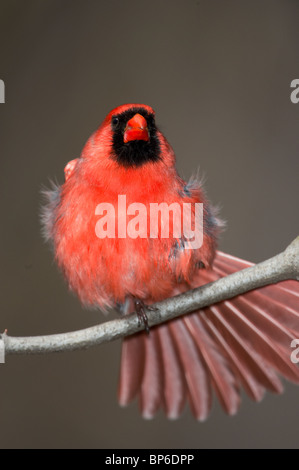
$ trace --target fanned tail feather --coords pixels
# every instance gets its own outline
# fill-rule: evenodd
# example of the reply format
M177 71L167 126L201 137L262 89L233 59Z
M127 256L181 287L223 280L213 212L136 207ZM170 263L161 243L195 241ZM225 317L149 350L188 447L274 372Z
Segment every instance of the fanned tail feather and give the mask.
M207 367L206 368L201 355L192 337L185 324L181 319L177 319L167 324L174 339L184 371L185 379L187 386L187 392L190 405L193 414L198 420L203 421L207 418L212 404L211 395L211 383L209 379Z
M162 356L163 370L163 383L164 403L163 403L166 415L170 419L176 419L181 413L186 402L187 386L185 381L184 370L180 360L179 354L170 330L165 323L155 330L158 332Z
M240 390L242 386L250 398L258 402L262 399L266 390L276 393L282 393L283 386L279 376L299 384L299 368L290 361L290 342L299 335L299 283L295 281L285 281L278 284L264 287L193 313L152 328L149 336L141 333L125 339L123 345L119 391L119 400L122 405L127 405L138 395L142 415L147 418L152 418L161 406L169 419L179 418L187 398L193 415L203 422L208 416L211 408L213 390L225 412L231 415L237 413L240 403ZM210 282L236 271L252 266L252 264L221 252L217 252L212 270L200 270L200 282Z

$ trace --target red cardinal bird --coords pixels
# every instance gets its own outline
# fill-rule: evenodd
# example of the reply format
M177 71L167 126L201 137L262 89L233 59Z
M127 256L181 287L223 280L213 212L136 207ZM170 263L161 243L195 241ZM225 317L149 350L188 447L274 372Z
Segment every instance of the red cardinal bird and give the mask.
M215 211L206 198L200 183L195 180L184 182L176 172L174 151L155 124L155 114L150 106L129 103L112 110L86 143L80 158L72 161L65 168L66 183L49 191L43 219L45 236L53 242L56 259L70 286L84 304L102 309L114 307L126 314L144 303L150 304L214 280L251 264L216 250L221 223ZM161 406L169 419L178 418L187 400L195 417L205 421L211 408L213 390L227 414L236 414L240 403L240 391L242 387L253 400L260 401L266 389L279 394L283 388L279 375L299 383L299 370L290 360L290 341L299 335L299 295L297 281L287 281L271 287L265 287L220 303L152 328L149 335L142 332L125 339L123 343L119 389L119 403L125 406L138 395L142 416L152 418ZM203 203L203 244L198 248L191 250L184 236L152 237L147 227L145 237L126 237L115 225L124 215L118 204L118 195L126 195L126 204L141 203L148 209L151 203L178 203L181 208L184 203ZM106 226L115 229L115 237L99 237L95 230L100 212L96 209L102 203L112 205L115 211L106 211Z

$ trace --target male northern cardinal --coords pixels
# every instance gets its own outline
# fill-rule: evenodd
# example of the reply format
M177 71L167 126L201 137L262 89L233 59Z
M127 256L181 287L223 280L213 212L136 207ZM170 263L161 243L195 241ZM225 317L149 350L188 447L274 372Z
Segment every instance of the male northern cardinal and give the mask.
M53 242L56 260L68 281L71 290L76 292L83 304L104 309L112 306L125 313L131 312L143 303L150 304L214 280L251 264L216 250L221 224L214 209L207 200L200 183L195 180L184 182L176 172L174 151L155 124L155 114L151 107L139 104L127 104L112 110L86 143L80 158L72 161L65 168L65 184L49 191L43 219L45 236ZM142 332L125 339L123 344L119 388L119 403L125 406L138 394L142 416L151 419L161 406L169 419L180 416L187 399L195 417L200 420L207 419L211 406L213 389L226 413L233 414L238 411L241 386L253 400L260 401L266 389L278 393L283 392L279 374L294 382L299 383L299 369L290 361L290 341L299 335L299 321L298 282L289 281L259 289L152 328L149 334ZM106 211L106 225L114 224L124 215L118 205L118 195L125 195L127 204L142 203L147 209L151 203L203 203L203 245L199 248L190 250L184 237L151 237L148 228L145 237L132 238L116 232L115 237L98 238L95 228L99 217L96 209L100 203L108 203L116 209L113 213Z

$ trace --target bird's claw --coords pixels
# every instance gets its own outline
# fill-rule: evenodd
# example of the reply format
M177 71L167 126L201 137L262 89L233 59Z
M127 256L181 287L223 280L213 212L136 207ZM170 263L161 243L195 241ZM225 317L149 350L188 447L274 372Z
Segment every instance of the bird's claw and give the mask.
M148 323L148 318L145 310L147 309L151 311L157 311L158 309L159 308L149 305L145 305L143 301L139 299L134 299L136 314L137 312L138 322L138 326L140 327L142 323L143 322L146 333L149 334L150 330Z

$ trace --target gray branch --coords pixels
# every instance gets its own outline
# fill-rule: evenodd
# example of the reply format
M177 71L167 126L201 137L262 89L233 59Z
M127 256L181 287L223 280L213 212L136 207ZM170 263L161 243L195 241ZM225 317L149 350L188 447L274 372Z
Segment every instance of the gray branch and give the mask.
M267 260L256 265L234 273L216 281L155 304L156 310L146 310L149 326L153 326L177 317L216 303L257 288L281 281L290 279L299 280L299 236L283 252ZM27 337L9 337L6 332L0 336L0 340L4 342L6 355L11 354L48 353L52 352L67 351L86 348L127 336L142 330L144 326L139 326L137 317L134 313L125 317L82 330L67 333L43 336Z

